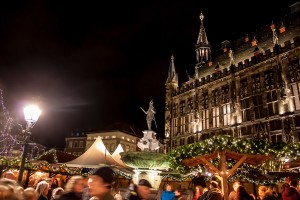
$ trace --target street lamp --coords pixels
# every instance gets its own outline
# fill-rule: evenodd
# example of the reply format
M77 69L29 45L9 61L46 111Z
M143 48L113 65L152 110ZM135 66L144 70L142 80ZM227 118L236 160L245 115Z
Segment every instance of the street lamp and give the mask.
M18 183L22 185L22 181L24 169L25 161L27 154L28 147L28 143L30 139L31 134L31 130L37 121L41 113L41 111L38 107L34 105L31 105L24 108L24 118L27 123L26 128L23 132L25 135L25 137L23 151L21 163L19 171L18 179Z

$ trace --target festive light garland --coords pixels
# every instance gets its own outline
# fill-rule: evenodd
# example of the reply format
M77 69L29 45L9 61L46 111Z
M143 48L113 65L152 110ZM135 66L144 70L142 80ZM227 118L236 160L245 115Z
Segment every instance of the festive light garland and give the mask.
M9 112L4 103L3 91L4 90L0 89L0 102L2 110L3 115L0 115L0 147L1 145L0 152L0 156L17 157L21 157L23 149L24 143L24 138L23 131L24 129L21 124L17 123L10 115ZM36 144L30 146L31 152L29 152L29 158L32 159L37 155L39 154L39 150L40 150L39 146ZM15 129L16 134L12 134L13 127L16 127L16 131Z
M216 151L225 150L225 149L239 153L250 154L270 155L274 158L272 160L265 162L258 166L254 166L246 163L243 163L240 167L240 169L250 172L251 170L252 174L242 173L235 173L231 176L237 178L235 177L239 176L249 180L249 182L257 182L260 180L256 180L253 175L256 174L262 174L268 171L274 171L282 165L282 158L296 159L300 157L300 147L295 144L287 144L282 142L278 143L272 143L267 140L249 139L241 138L237 138L225 135L220 136L216 136L202 141L187 145L181 146L171 151L167 157L167 161L169 162L171 168L185 174L197 168L202 168L204 171L204 166L200 165L192 168L189 168L181 162L185 159L192 158L196 156L209 154ZM226 164L228 168L232 168L237 161L232 159L227 159ZM211 161L213 165L217 167L219 159L217 158Z

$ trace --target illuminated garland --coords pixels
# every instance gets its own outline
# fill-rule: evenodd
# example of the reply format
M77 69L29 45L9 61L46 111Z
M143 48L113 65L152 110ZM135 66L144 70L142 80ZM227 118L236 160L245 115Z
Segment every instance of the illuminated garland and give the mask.
M51 156L52 159L53 157L53 163L55 163L55 164L59 162L58 159L57 154L57 150L55 149L50 149L50 150L45 152L37 157L37 160L41 160L43 158L47 156Z
M23 151L24 143L24 135L22 134L24 129L21 124L17 123L10 115L9 112L4 103L3 91L4 90L0 89L0 102L2 111L2 115L0 115L0 122L1 126L0 127L0 156L19 157L21 157ZM31 152L27 153L29 154L29 158L32 159L38 154L39 154L39 149L40 149L36 143L33 147L31 144ZM16 130L13 131L17 134L12 134L12 128L16 126Z
M169 163L171 168L185 174L193 170L201 168L204 170L204 166L200 165L193 168L189 168L181 162L185 159L192 158L196 156L209 154L218 151L227 149L228 150L239 153L250 154L271 155L273 157L272 161L265 162L259 166L254 166L244 163L239 168L248 171L254 172L254 170L257 174L261 174L266 171L274 171L280 165L282 158L297 159L300 155L300 148L297 144L276 143L272 143L266 140L258 140L253 139L237 138L229 136L221 135L223 136L215 136L206 140L187 145L181 146L171 151L167 157ZM232 159L227 159L226 164L228 168L232 168L237 161ZM239 176L243 176L243 178L251 180L250 182L254 182L257 180L254 179L252 174L248 177L246 173L244 174L239 174ZM212 160L212 164L217 167L218 161L218 157L217 159Z
M132 179L132 175L124 172L118 169L114 170L115 175L123 177L126 179L131 180Z

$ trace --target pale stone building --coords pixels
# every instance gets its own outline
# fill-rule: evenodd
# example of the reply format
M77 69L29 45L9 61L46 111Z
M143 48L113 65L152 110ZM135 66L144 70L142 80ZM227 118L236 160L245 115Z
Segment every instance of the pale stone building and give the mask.
M226 40L221 45L221 49L216 58L212 58L212 50L204 26L204 15L200 14L200 29L198 39L195 46L196 62L194 74L189 76L189 80L181 84L178 83L178 75L176 71L174 55L171 59L170 66L166 83L165 133L166 138L164 142L167 151L178 146L191 143L217 135L229 135L237 137L262 138L274 141L299 142L300 124L300 67L299 63L300 57L300 37L299 2L290 6L291 11L276 24L270 24L261 30L232 42Z

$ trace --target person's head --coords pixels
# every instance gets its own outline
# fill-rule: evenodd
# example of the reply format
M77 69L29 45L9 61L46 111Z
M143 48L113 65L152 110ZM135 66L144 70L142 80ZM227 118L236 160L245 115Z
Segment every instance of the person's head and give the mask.
M195 193L200 192L201 192L201 187L200 186L196 186L195 189Z
M49 189L49 183L46 182L46 181L42 181L38 183L36 187L36 192L37 190L38 196L44 195L42 196L47 196Z
M266 192L267 192L268 188L265 186L259 186L258 191L258 192L259 197L264 197Z
M168 191L172 191L173 187L172 189L172 186L169 184L166 185L166 190Z
M64 190L65 192L69 192L82 193L82 191L84 187L85 183L84 185L84 178L82 176L76 175L77 176L72 176L67 182Z
M285 180L286 183L290 184L291 180L291 177L289 176L287 176Z
M15 186L15 193L19 195L19 196L23 196L24 190L25 189L21 186L17 186L16 188Z
M176 190L175 188L174 194L175 192L175 196L181 196L182 194L182 190L178 188Z
M143 199L147 199L149 194L150 194L150 188L152 188L151 184L145 179L141 179L138 184L137 187L137 192L139 197Z
M97 169L90 177L88 181L89 192L90 196L95 196L100 197L110 192L114 181L114 171L110 168L111 167L105 166Z
M219 188L219 185L217 181L211 181L210 184L210 189Z
M275 193L279 193L279 190L278 185L273 185L272 187L272 191Z
M237 196L238 198L236 199L242 199L243 196L247 194L248 194L244 186L238 186L237 191L236 190Z
M53 198L51 199L59 199L59 198L62 194L64 191L64 189L60 187L56 187L58 188L53 189L51 197Z
M287 183L283 183L281 187L281 191L280 192L288 191L290 187L291 186Z
M3 200L16 200L20 199L18 195L14 193L14 190L11 190L11 187L7 185L0 185L0 199Z
M235 181L232 186L234 191L237 191L237 188L242 185L241 184L239 181Z
M24 200L36 200L38 199L38 195L37 191L33 188L31 187L27 187L29 188L24 189L23 196Z
M298 184L298 181L296 179L292 179L290 182L290 186L292 186L296 188L297 188Z

